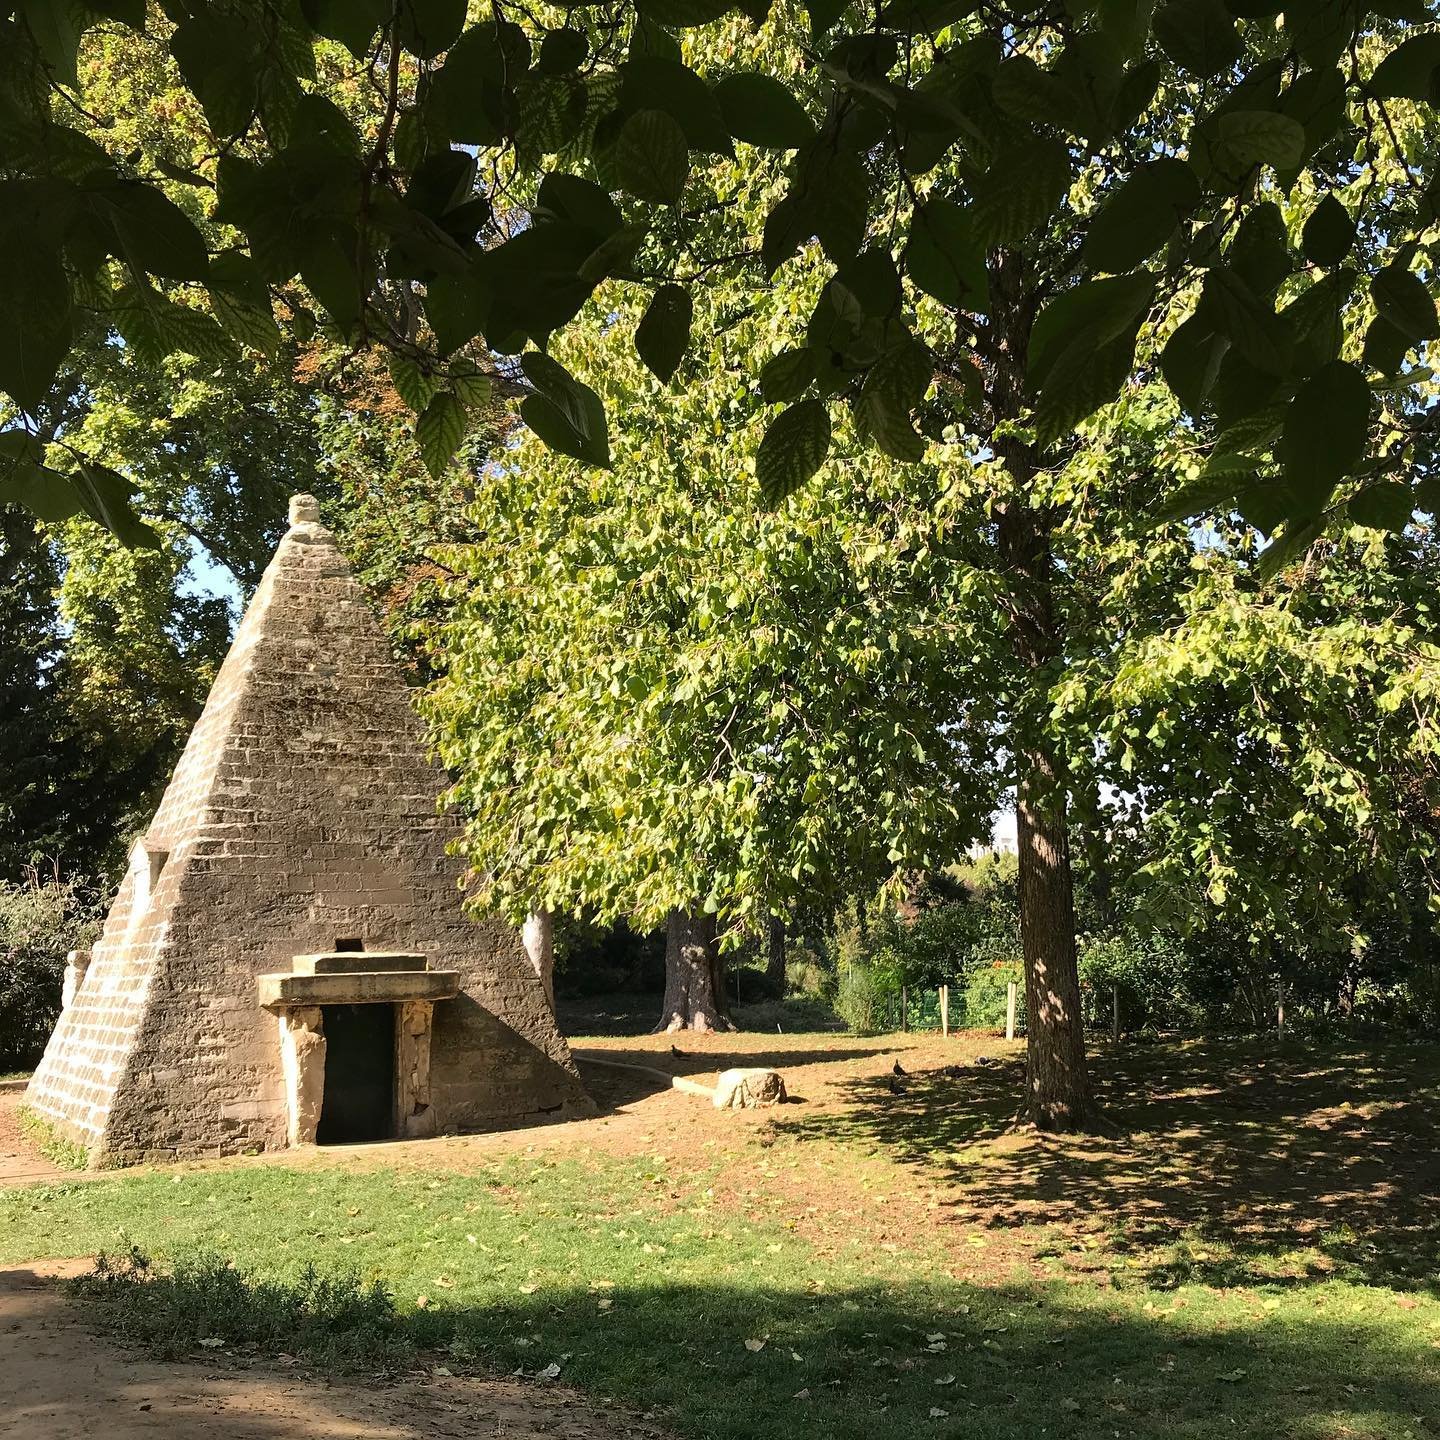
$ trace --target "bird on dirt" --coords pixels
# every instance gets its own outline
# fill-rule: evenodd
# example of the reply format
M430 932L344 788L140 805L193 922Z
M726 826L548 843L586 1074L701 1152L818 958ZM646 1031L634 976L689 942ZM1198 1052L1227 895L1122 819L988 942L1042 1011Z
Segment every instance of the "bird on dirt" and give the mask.
M679 1058L688 1058L688 1053L671 1044L670 1049L672 1056Z
M899 1096L907 1093L907 1087L903 1085L900 1081L892 1077L887 1082L887 1088L892 1095Z
M906 1077L908 1073L897 1059L893 1062L892 1074L897 1077Z
M962 1066L954 1064L943 1067L943 1072L947 1077L954 1078L960 1078L964 1075L964 1070Z

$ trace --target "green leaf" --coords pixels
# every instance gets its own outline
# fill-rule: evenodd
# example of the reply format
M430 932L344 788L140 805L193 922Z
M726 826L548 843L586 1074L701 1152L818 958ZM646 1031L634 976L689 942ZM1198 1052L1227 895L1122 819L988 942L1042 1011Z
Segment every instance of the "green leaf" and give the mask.
M870 438L884 454L899 460L911 462L921 459L926 443L912 426L910 413L923 398L934 374L934 360L929 348L918 342L907 342L888 351L867 373L856 408L856 420L862 433Z
M1378 314L1413 344L1433 338L1440 333L1435 300L1418 277L1405 265L1393 263L1380 271L1371 282L1370 292Z
M1033 136L1002 148L993 164L974 184L974 202L970 211L975 232L986 246L995 247L1018 243L1049 219L1067 194L1070 183L1069 154L1064 142L1055 138Z
M658 289L637 328L635 338L636 349L646 366L664 383L668 383L678 367L688 345L694 306L689 291L677 284L667 284Z
M82 507L68 477L36 461L6 454L6 441L18 432L0 431L0 504L18 505L42 521L62 522L82 513Z
M1367 88L1372 95L1381 98L1405 98L1433 103L1436 97L1433 88L1435 73L1440 66L1440 33L1429 32L1409 38L1384 57L1372 75Z
M415 435L426 468L434 479L439 480L454 457L464 439L468 426L465 408L455 394L443 391L434 396L416 422Z
M537 63L538 69L549 74L557 74L575 70L584 62L589 52L589 46L586 36L578 30L564 27L546 32Z
M1272 375L1285 375L1291 360L1291 338L1269 303L1257 297L1241 278L1222 268L1210 270L1205 282L1198 312L1212 330L1229 337L1236 351L1259 370Z
M389 370L396 392L408 407L418 415L424 412L441 389L441 379L433 375L414 359L391 352L387 357Z
M73 86L77 84L77 54L82 33L94 17L85 6L68 0L22 0L14 7L16 15L28 28L45 63L60 81Z
M1136 316L1117 334L1093 342L1088 331L1082 332L1046 369L1045 379L1035 405L1034 422L1037 439L1041 445L1050 445L1072 431L1076 425L1116 398L1132 372L1136 340L1142 316Z
M1271 296L1292 270L1287 228L1279 206L1271 201L1252 207L1245 215L1226 254L1226 260L1232 271L1258 296Z
M1353 286L1353 271L1337 271L1312 284L1281 311L1280 318L1287 328L1294 346L1293 365L1298 374L1310 374L1339 354L1344 335L1343 306Z
M915 285L947 306L982 312L988 307L988 282L984 246L967 212L960 205L939 196L925 200L912 218L904 260L906 270Z
M153 530L138 518L130 503L136 488L128 478L93 460L81 460L77 472L67 477L85 513L112 533L126 546L132 548L158 548L159 538Z
M334 323L344 332L350 333L359 322L363 301L363 286L356 265L353 245L344 243L336 236L321 232L309 237L303 248L300 259L300 274L307 287L324 308Z
M1183 70L1202 78L1216 76L1231 67L1243 55L1243 45L1233 19L1221 0L1173 0L1155 12L1153 27L1156 40L1173 62Z
M638 199L670 204L677 203L683 191L689 168L688 144L679 124L665 112L651 109L636 112L625 121L614 144L613 159L616 176L622 188Z
M772 77L754 72L739 72L723 78L715 89L727 129L734 138L756 146L783 149L796 149L809 143L815 136L815 127L803 106L788 87Z
M1226 474L1217 477L1201 479L1187 483L1156 510L1151 518L1157 524L1171 523L1213 513L1219 508L1228 511L1240 487L1243 476Z
M301 8L307 21L317 33L344 45L358 58L365 58L379 26L387 21L391 13L390 0L301 0Z
M1313 498L1318 509L1341 478L1357 469L1368 449L1371 391L1362 371L1346 361L1334 360L1301 384L1289 406L1280 444L1287 480L1297 493Z
M57 249L17 236L0 245L0 386L22 410L33 413L42 404L72 343L73 304L69 280Z
M603 404L595 391L572 376L554 359L538 351L527 351L522 357L522 369L537 393L526 398L521 407L522 417L548 447L595 465L610 468L608 428Z
M1347 505L1348 517L1355 523L1377 529L1397 531L1403 530L1411 521L1416 505L1415 497L1407 485L1383 481L1368 486L1351 497Z
M678 123L690 148L725 155L734 153L721 102L701 77L681 62L662 57L641 55L631 58L622 66L623 84L621 103L625 109L663 111Z
M1218 334L1198 315L1192 315L1172 333L1161 354L1161 368L1168 385L1190 416L1200 415L1214 386L1230 343L1227 337Z
M464 28L467 8L466 0L398 0L398 33L403 48L422 60L434 59L447 50L458 40Z
M817 355L808 346L785 349L769 359L760 370L759 383L762 396L768 403L786 403L800 397L817 376Z
M659 26L669 28L687 28L710 24L736 7L733 0L637 0L637 10L643 18Z
M1187 162L1167 155L1141 166L1131 175L1092 220L1082 255L1090 269L1123 272L1141 264L1169 240L1182 220L1197 206L1201 196L1200 182Z
M507 74L505 60L493 25L482 24L469 27L446 55L443 66L432 75L422 114L427 135L435 127L456 142L486 146L501 141L505 116L504 86Z
M756 471L764 504L772 509L812 477L827 457L831 436L831 421L825 404L816 398L793 403L770 423L757 451Z
M125 286L115 296L112 315L117 330L142 358L154 362L176 352L191 354L202 360L220 363L234 359L234 350L228 338L211 316L199 310L172 300L167 296L147 287Z
M1266 164L1281 172L1300 166L1305 153L1305 132L1303 126L1291 117L1271 111L1237 110L1223 113L1219 119L1219 137L1227 152L1244 168Z
M1342 203L1332 194L1327 194L1317 204L1306 221L1302 233L1302 250L1308 260L1324 268L1332 268L1339 265L1349 253L1356 235L1355 223Z
M1399 372L1412 343L1406 334L1397 328L1383 316L1377 316L1367 329L1363 350L1364 363L1388 376Z
M185 81L200 101L210 125L221 138L236 136L246 130L258 110L260 99L260 78L265 70L261 54L262 36L242 16L206 7L178 25L168 45Z
M126 260L138 271L174 280L200 280L206 277L208 265L207 248L198 230L186 214L155 187L123 179L92 187L90 192L96 212L108 220L113 227Z
M1029 379L1036 388L1047 384L1050 369L1065 351L1078 343L1096 350L1123 335L1144 318L1154 294L1154 277L1145 271L1137 274L1084 281L1053 298L1040 313L1032 329L1028 361Z

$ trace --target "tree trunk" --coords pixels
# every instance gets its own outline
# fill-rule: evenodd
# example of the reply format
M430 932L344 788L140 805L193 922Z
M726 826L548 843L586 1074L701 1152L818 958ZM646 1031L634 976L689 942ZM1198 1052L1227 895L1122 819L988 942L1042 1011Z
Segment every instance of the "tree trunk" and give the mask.
M667 923L666 958L666 988L660 1021L655 1028L656 1033L691 1029L699 1031L726 1030L734 1028L725 1011L722 965L716 940L714 916L678 908L670 913Z
M785 922L781 917L772 915L768 920L767 941L767 962L765 974L768 985L779 999L784 999L785 993L787 955Z
M1042 1131L1068 1131L1083 1128L1091 1115L1080 998L1073 888L1063 792L1058 788L1053 757L1042 744L1032 744L1018 758L1021 768L1017 789L1017 827L1021 942L1024 960L1027 1019L1027 1106L1030 1120Z
M553 974L554 965L553 942L553 913L547 909L529 914L522 929L522 942L528 958L540 982L552 1015L555 1009Z
M1052 512L1034 502L1034 479L1039 457L1032 445L1000 424L1022 418L1029 403L1028 348L1040 297L1023 253L1001 250L989 264L994 313L990 328L992 417L997 423L996 450L1010 473L1013 489L998 507L997 544L1006 587L1012 647L1025 677L1011 740L1017 775L1017 838L1022 949L1025 973L1027 1053L1026 1101L1029 1118L1041 1130L1063 1131L1083 1128L1092 1117L1081 1016L1075 912L1067 823L1067 792L1055 749L1045 734L1048 694L1064 662L1063 631L1054 607L1054 563L1051 546Z

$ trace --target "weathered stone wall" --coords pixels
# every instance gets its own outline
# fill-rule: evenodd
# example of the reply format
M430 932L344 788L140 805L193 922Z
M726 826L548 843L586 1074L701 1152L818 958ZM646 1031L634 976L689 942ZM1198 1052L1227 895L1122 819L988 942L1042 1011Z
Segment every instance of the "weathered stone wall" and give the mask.
M421 728L372 613L328 533L304 504L266 573L145 840L170 855L142 913L135 913L142 885L134 868L122 884L80 992L62 1018L29 1091L29 1103L105 1164L285 1146L287 1111L275 1019L256 1004L255 976L289 968L292 955L330 950L342 939L361 939L367 950L424 951L433 968L460 971L462 995L436 1005L428 1084L437 1131L482 1128L589 1105L517 934L500 924L472 922L461 906L459 862L445 852L456 822L435 812L444 776L426 756Z

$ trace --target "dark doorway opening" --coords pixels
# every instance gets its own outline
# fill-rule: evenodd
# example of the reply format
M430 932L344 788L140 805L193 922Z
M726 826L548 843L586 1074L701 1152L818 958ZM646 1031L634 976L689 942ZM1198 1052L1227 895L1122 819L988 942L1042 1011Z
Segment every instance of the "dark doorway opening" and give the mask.
M344 1144L395 1138L395 1041L394 1008L388 1004L323 1005L323 1027L326 1043L322 1107L315 1137L318 1144Z
M362 938L340 938L336 937L333 953L363 953L364 947Z

